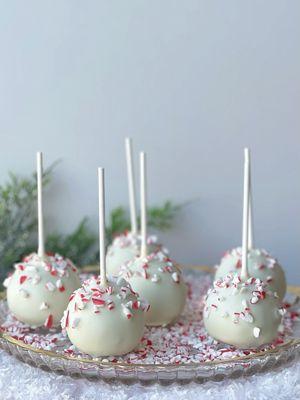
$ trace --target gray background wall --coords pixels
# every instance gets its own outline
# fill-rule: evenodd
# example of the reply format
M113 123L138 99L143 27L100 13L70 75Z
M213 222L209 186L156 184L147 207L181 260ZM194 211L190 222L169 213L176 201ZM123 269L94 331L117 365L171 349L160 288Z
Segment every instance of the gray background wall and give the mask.
M62 163L57 167L51 189L47 194L48 230L57 229L68 233L85 214L97 224L96 166L101 165L107 168L107 201L110 208L127 202L123 139L128 134L134 138L135 149L146 149L149 159L149 202L155 204L169 198L177 202L199 199L183 210L172 232L162 238L177 260L188 263L215 264L225 250L241 243L242 191L242 149L246 145L252 148L256 243L274 253L286 267L289 281L300 283L300 184L300 109L300 1L295 1L172 1L168 0L86 1L29 1L1 1L0 18L0 129L1 137L0 180L4 181L9 170L26 174L35 168L35 150L43 149L47 164L61 157Z

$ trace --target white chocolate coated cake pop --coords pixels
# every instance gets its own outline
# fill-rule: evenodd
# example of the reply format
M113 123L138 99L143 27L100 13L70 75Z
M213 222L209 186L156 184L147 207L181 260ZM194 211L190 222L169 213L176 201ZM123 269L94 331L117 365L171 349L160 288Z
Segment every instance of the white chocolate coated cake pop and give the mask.
M187 287L182 278L181 271L167 256L162 253L153 253L143 258L137 258L126 266L122 266L121 275L129 282L133 289L149 302L150 308L146 315L146 325L153 326L166 325L174 322L179 317L183 310L185 304L187 293Z
M204 307L203 315L204 325L208 333L217 340L234 346L240 348L246 348L257 347L271 342L277 337L283 313L278 299L275 294L271 291L266 283L254 278L250 278L243 282L238 275L229 275L223 279L219 279L214 282L213 288L208 291Z
M265 281L269 284L269 289L275 292L278 296L280 300L283 300L286 292L286 281L284 272L278 261L265 251L266 250L255 248L253 244L253 215L252 194L251 175L250 158L249 160L249 203L248 226L248 245L247 264L248 272L251 277L259 278L260 280ZM216 267L215 279L222 278L229 274L241 273L242 259L242 248L239 247L227 252L221 260L220 265Z
M141 235L136 235L131 232L127 232L123 234L116 237L113 242L109 247L107 252L106 261L107 271L108 275L116 276L119 274L121 266L131 261L140 255L141 241ZM149 249L149 253L162 251L167 254L167 249L163 249L161 245L157 244L157 240L156 236L152 235L147 237L147 244Z
M182 279L180 271L176 265L163 253L153 253L147 256L148 249L146 240L147 236L147 230L146 201L147 197L146 190L146 154L142 152L140 155L140 172L141 182L140 186L141 202L141 256L121 267L121 276L128 280L134 290L149 302L150 308L146 316L146 325L156 326L169 324L175 321L181 313L185 304L187 289L185 284Z
M81 351L95 357L101 356L118 355L126 354L134 349L139 343L143 335L145 323L145 313L149 306L138 297L136 293L132 290L128 282L121 278L109 278L105 286L101 285L101 278L93 277L83 283L83 286L74 292L71 297L70 302L62 320L62 328L65 329L71 342Z
M251 248L248 252L248 267L249 275L255 278L257 278L268 283L269 289L276 293L281 301L284 297L286 292L286 281L284 272L278 261L264 250ZM240 247L230 251L225 254L216 270L215 279L223 278L229 274L238 274L241 272L242 260L242 248Z
M38 254L34 253L26 257L23 261L15 265L15 272L4 282L7 289L7 300L10 311L15 315L17 319L27 324L32 327L39 327L44 325L47 329L58 325L65 309L67 306L69 297L72 292L80 286L80 281L75 267L69 259L65 259L60 255L46 255L44 247L44 233L43 218L42 195L42 177L43 173L42 156L42 152L37 152L37 184L38 228Z
M131 351L139 344L143 334L145 323L145 319L144 312L149 308L139 298L124 279L115 280L107 277L106 273L105 252L105 220L104 169L99 167L98 172L99 196L99 234L100 256L100 276L97 278L92 278L85 282L81 288L74 292L71 299L62 321L62 326L66 331L71 342L81 351L94 357L114 355L121 355Z
M257 347L272 341L277 337L282 315L279 309L279 302L278 295L268 288L268 284L250 275L249 274L248 265L249 239L248 241L249 227L249 211L250 159L249 150L245 148L244 179L243 220L243 243L240 275L230 275L223 280L218 280L214 282L214 287L208 291L205 301L203 317L205 328L212 337L218 340L228 344L243 348Z
M15 315L17 319L27 324L32 327L39 327L43 326L49 328L59 325L60 321L67 306L72 292L80 286L80 282L76 268L69 259L64 258L58 254L53 255L49 255L42 259L35 253L24 258L23 262L15 264L15 271L10 277L5 280L4 284L7 288L7 300L10 311Z

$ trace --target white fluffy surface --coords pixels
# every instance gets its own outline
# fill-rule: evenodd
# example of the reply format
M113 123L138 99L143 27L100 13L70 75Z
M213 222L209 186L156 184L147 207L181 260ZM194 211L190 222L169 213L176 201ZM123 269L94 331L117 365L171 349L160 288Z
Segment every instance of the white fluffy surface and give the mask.
M0 349L0 400L7 400L49 400L76 400L80 399L97 400L101 399L120 400L127 399L162 400L182 398L187 399L218 399L222 400L247 399L265 399L288 400L300 398L300 361L282 367L274 372L269 372L250 377L222 382L209 382L202 384L191 383L183 386L174 385L168 386L161 386L157 384L149 386L143 386L136 384L128 386L121 383L110 384L103 382L93 382L83 379L76 379L43 371L21 362Z

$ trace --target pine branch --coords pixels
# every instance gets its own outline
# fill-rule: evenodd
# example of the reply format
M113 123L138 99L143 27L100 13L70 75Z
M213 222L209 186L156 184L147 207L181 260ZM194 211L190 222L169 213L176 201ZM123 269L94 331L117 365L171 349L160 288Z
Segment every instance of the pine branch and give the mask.
M152 207L148 209L148 226L156 229L161 231L165 231L171 229L175 218L182 206L174 204L170 201L166 201L162 206L158 207Z
M36 250L37 244L37 228L36 199L37 195L36 174L26 178L21 178L10 172L7 183L0 185L0 280L2 281L15 262L19 261L24 255ZM94 232L89 226L87 218L84 218L72 233L65 235L58 233L53 233L46 238L46 247L47 251L57 252L69 258L78 266L95 263L98 261L99 255L97 243L98 239L98 233ZM171 228L175 218L182 207L174 204L170 201L166 201L162 206L148 208L148 226L158 230L167 230ZM130 218L127 210L122 207L117 207L111 211L106 230L107 243L111 242L114 236L130 229ZM44 187L50 183L53 170L57 164L57 162L46 169L43 175L43 183Z
M95 256L96 252L94 248L97 241L97 236L89 229L88 224L87 218L84 218L79 224L75 231L68 235L64 236L58 233L49 235L46 241L46 247L47 251L56 252L61 254L71 259L76 265L81 266L95 262Z
M36 178L34 173L30 178L18 178L14 173L9 173L8 181L3 185L0 186L0 263L1 267L0 272L0 280L4 278L8 269L12 267L13 263L17 262L28 248L32 247L35 240L35 236L37 222L35 202L36 200ZM46 169L43 175L43 184L46 185L49 183L51 174L55 164Z
M110 243L116 235L124 232L125 231L130 229L130 220L126 210L122 207L121 206L114 209L110 212L109 222L106 229L106 234L107 242Z

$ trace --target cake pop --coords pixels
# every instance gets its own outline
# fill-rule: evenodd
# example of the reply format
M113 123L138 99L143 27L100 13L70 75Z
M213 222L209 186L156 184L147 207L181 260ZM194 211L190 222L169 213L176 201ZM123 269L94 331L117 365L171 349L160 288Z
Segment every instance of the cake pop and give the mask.
M132 150L132 138L126 138L125 142L127 173L128 187L130 211L131 230L115 237L112 243L108 248L106 259L106 264L108 275L118 275L121 266L134 259L140 255L141 237L138 233L137 223L136 200L135 180ZM157 243L157 238L153 234L147 238L147 243L149 247L149 252L153 252L162 251L167 254L167 250Z
M272 342L278 336L278 330L284 310L280 309L278 297L269 289L268 284L263 282L259 279L251 277L246 280L242 280L238 275L228 275L223 279L219 279L214 282L213 288L208 291L205 301L203 316L205 328L210 335L219 341L241 348L259 347L261 345Z
M205 328L212 337L218 340L231 345L242 348L258 347L261 345L272 342L277 337L283 313L279 306L279 300L277 295L269 289L268 284L250 275L248 269L248 234L249 212L249 150L245 148L244 189L243 220L243 232L242 265L240 275L229 275L223 279L215 280L213 288L209 290L205 299L203 317Z
M13 274L5 280L4 284L7 288L7 297L8 307L18 320L34 328L43 326L49 328L59 325L62 315L68 304L69 297L74 290L80 286L80 282L76 268L70 260L58 254L46 254L44 248L44 234L42 200L42 152L37 153L37 181L38 203L38 252L25 257L22 262L15 264L15 270Z
M120 274L131 284L132 288L148 301L150 305L150 309L146 316L146 325L154 326L170 324L176 320L181 313L184 307L187 293L187 288L182 278L180 269L174 262L161 252L148 254L147 244L146 240L147 234L146 201L146 157L145 153L141 153L140 157L141 173L141 236L142 238L140 256L130 262L126 265L122 266Z
M75 291L71 296L69 304L62 320L62 328L65 329L70 340L79 350L94 357L103 356L120 355L125 354L133 350L139 343L143 334L145 322L144 312L148 310L148 304L141 300L124 279L118 278L107 277L106 273L105 256L105 231L104 208L104 170L100 167L98 171L99 177L99 233L100 255L100 276L91 278L84 282L82 287Z
M250 176L249 181L249 219L248 223L249 228L248 237L248 261L247 263L249 274L254 277L267 282L269 286L269 289L276 293L282 302L286 292L286 281L284 272L278 261L269 254L266 250L255 248L253 244L253 224L252 217L253 213L251 179L251 167L249 163L249 172ZM227 252L221 260L220 265L216 267L215 279L223 278L230 274L240 273L242 262L242 248L239 247Z

